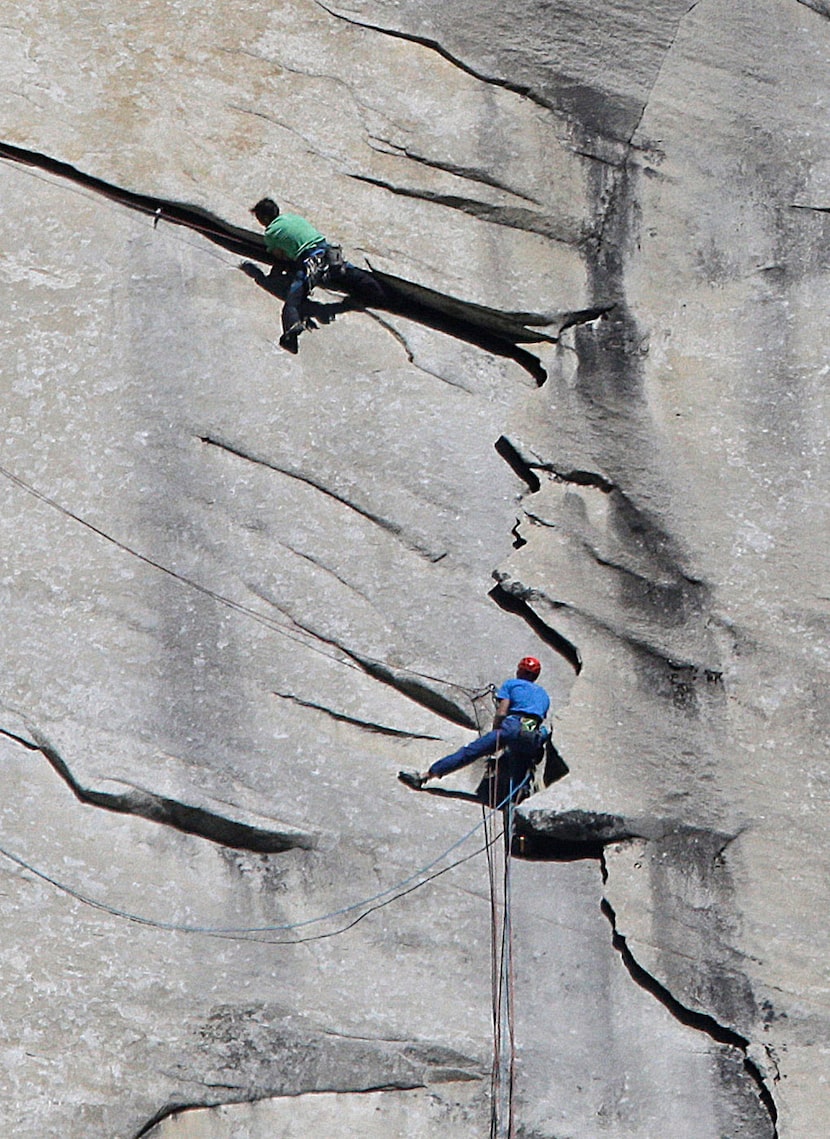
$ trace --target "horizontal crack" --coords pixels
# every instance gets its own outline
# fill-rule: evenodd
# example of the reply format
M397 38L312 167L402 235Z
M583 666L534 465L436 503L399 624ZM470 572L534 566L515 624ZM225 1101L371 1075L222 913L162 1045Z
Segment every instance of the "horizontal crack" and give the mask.
M551 216L544 215L522 207L500 206L465 197L429 190L396 185L388 181L365 175L349 173L348 178L384 189L395 195L412 198L451 208L480 220L510 228L537 234L564 244L578 245L589 236Z
M540 623L540 628L557 637L561 636L531 609L523 598L536 596L543 598L551 608L573 612L590 625L612 636L632 649L646 661L655 663L670 674L670 683L679 687L701 684L722 686L724 674L720 668L676 656L638 636L614 625L582 607L564 602L553 600L543 593L514 582L508 590L503 583L509 579L509 575L496 570L493 575L499 582L500 594L494 596L494 590L489 595L496 601L505 594L513 598L523 608L515 610L530 621L531 617ZM562 638L580 660L578 650L568 641ZM562 655L569 659L567 651L563 651ZM680 698L681 693L676 691L675 696Z
M495 355L509 357L531 374L540 386L548 375L539 360L529 352L519 347L519 343L556 342L556 336L542 330L551 320L546 314L505 312L455 298L406 280L375 270L370 268L383 293L372 298L372 306L403 315L424 325L478 346ZM153 217L155 222L162 220L194 230L217 245L248 258L284 268L286 263L266 252L262 235L228 223L203 208L150 195L133 192L81 171L69 164L36 151L0 142L0 159L44 170L83 186L126 207Z
M359 719L317 703L305 700L291 693L274 692L274 695L303 707L322 712L334 720L355 726L368 732L392 737L438 741L441 737L398 729Z
M227 1102L232 1105L256 1104L278 1099L283 1100L293 1099L300 1095L311 1097L315 1096L332 1095L366 1096L381 1093L390 1093L422 1090L429 1086L425 1081L405 1080L353 1089L344 1089L336 1086L330 1090L317 1088L283 1095L262 1095L254 1096L246 1095ZM173 1117L200 1111L209 1111L222 1106L222 1102L192 1102L167 1105L158 1112L134 1134L133 1139L142 1139L160 1124ZM481 1077L460 1073L457 1077L440 1082L462 1082L481 1079ZM207 1088L215 1086L206 1084Z
M484 168L465 167L455 163L429 158L411 150L406 146L393 143L389 140L372 136L369 143L377 152L395 155L406 158L414 163L482 185L488 186L539 206L543 205L539 200L517 190L494 176ZM371 145L374 143L384 144L380 146Z
M531 839L540 842L543 848L549 844L553 850L560 845L584 851L584 857L598 857L606 845L633 838L650 837L642 834L640 829L651 830L648 825L642 828L634 821L606 812L575 809L558 811L547 808L533 807L533 800L519 808L517 816L518 832ZM658 834L658 823L653 823L654 835Z
M369 510L327 486L321 481L297 469L258 457L237 446L223 441L216 437L207 435L199 437L201 442L255 464L259 465L307 485L351 510L401 541L410 549L432 563L444 556L444 551L437 552L408 537L401 525Z
M508 80L486 74L477 70L452 54L437 41L427 37L358 20L329 7L320 0L314 2L330 15L349 24L428 48L466 74L486 84L502 88L527 98L536 104L548 110L555 110L554 105L527 86L513 83Z
M312 850L317 846L315 837L306 833L269 829L236 821L201 807L175 800L141 788L122 794L103 792L83 787L59 753L39 731L31 730L32 743L7 731L3 734L42 754L80 802L122 814L129 814L171 827L182 832L195 835L225 846L262 853L279 853L294 849Z
M198 206L133 192L81 171L69 164L35 151L0 142L0 156L18 164L36 167L88 188L127 207L162 220L200 232L210 240L234 253L271 263L273 259L265 250L263 237L256 233L230 224Z
M460 708L458 704L416 678L399 672L393 668L372 660L338 645L341 650L359 665L369 675L400 692L420 705L449 721L471 729L477 729L477 724L473 717Z
M294 624L305 633L338 650L368 675L401 693L421 706L451 722L468 728L477 729L478 725L473 716L462 709L456 701L433 688L426 681L433 678L423 677L415 673L396 669L380 661L361 654L333 638L324 636L292 617ZM435 683L441 684L441 680L435 677Z
M495 445L498 452L528 484L533 492L537 491L541 485L536 471L548 472L554 476L557 481L595 488L607 493L617 489L614 483L600 473L576 468L569 469L540 458L524 449L517 441L503 434ZM601 310L596 309L586 310L571 316L583 318L580 322L595 319L610 309ZM578 323L574 318L571 323Z

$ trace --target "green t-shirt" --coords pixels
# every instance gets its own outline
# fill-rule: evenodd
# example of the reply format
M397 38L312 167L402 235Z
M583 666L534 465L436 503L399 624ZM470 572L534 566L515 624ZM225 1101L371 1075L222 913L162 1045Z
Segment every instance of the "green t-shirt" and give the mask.
M264 235L265 246L268 251L281 253L290 260L297 260L304 252L324 243L326 239L310 222L298 215L287 213L282 213L267 226Z

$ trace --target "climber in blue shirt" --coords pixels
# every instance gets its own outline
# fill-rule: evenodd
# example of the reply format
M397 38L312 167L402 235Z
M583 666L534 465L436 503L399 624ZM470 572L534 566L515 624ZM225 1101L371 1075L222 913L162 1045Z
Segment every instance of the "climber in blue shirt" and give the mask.
M535 657L524 657L518 664L515 677L505 681L496 692L497 706L491 731L454 752L437 760L423 773L401 771L398 778L413 789L420 790L428 780L440 778L485 756L492 755L501 747L517 749L528 737L529 751L536 752L535 756L528 755L528 767L540 757L548 732L542 725L550 707L550 699L547 692L536 682L541 670L541 663Z

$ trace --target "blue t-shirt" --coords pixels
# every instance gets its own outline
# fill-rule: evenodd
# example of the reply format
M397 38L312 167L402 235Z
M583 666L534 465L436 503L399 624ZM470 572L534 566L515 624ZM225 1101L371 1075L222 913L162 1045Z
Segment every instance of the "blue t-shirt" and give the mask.
M544 720L550 706L550 699L544 688L537 684L528 680L519 678L512 678L505 681L496 693L497 699L509 699L510 703L508 715L519 714L535 715Z

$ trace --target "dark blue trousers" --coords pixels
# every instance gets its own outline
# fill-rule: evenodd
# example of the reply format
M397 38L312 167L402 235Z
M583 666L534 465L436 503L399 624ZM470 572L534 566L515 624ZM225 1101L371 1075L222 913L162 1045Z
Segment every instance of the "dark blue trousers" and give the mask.
M504 720L498 730L493 730L432 764L429 770L430 776L440 777L465 766L484 756L493 755L501 747L510 747L511 742L518 738L521 730L521 717L517 715L508 715ZM543 738L547 736L546 730L542 729Z

